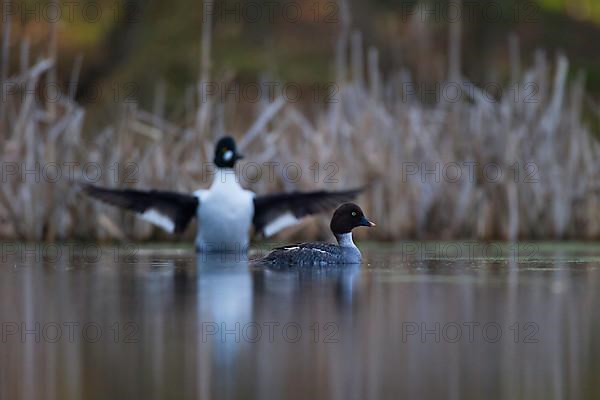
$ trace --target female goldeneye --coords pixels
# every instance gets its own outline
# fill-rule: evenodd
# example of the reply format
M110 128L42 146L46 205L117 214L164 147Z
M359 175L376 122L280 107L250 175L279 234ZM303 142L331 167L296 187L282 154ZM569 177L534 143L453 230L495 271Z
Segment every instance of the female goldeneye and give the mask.
M180 233L184 231L193 217L197 217L199 222L195 242L197 252L245 252L249 245L249 233L251 225L266 237L273 235L282 229L298 222L302 217L331 209L344 202L353 199L362 189L335 192L319 191L302 193L296 192L258 196L254 193L241 187L233 171L236 161L243 157L237 151L235 141L230 137L224 137L218 141L215 150L214 163L217 167L213 182L209 189L196 190L192 195L158 190L142 191L129 189L121 190L103 188L87 184L82 187L85 193L109 204L134 211L140 214L141 218L161 227L171 233Z
M337 240L338 245L320 242L312 242L293 245L277 248L262 259L258 260L257 264L298 265L314 266L332 264L357 264L361 262L361 253L354 243L352 237L352 229L361 226L373 227L375 224L367 219L360 207L353 203L345 203L336 209L331 221L330 228Z

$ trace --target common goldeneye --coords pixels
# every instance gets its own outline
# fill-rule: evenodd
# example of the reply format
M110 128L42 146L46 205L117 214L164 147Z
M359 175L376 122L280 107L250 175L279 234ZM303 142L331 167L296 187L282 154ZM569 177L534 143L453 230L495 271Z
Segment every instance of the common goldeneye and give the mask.
M357 264L361 262L361 253L354 243L352 237L352 229L361 226L373 227L375 224L367 219L360 207L353 203L345 203L336 209L331 221L330 228L337 240L338 245L321 242L313 242L291 245L275 249L266 256L255 263L265 265L271 264L282 265L297 265L314 266L332 264Z
M196 250L200 252L245 252L249 245L249 233L251 225L259 232L268 237L287 227L297 223L302 217L331 209L342 203L353 199L362 189L333 192L323 191L282 193L258 196L240 186L233 170L236 162L243 157L237 152L236 143L230 136L219 139L215 149L214 163L217 167L213 182L209 189L196 190L192 195L173 192L156 190L144 191L129 189L122 190L103 188L88 184L83 184L83 191L87 194L109 204L137 212L141 218L158 226L171 233L182 233L194 216L199 220L195 242Z

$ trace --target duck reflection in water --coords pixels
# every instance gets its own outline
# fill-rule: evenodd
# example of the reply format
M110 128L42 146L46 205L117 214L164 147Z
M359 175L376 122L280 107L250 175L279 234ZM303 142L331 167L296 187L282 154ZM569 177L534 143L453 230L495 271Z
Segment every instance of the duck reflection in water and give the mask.
M192 358L197 361L185 361L199 367L200 386L209 387L217 393L225 393L232 387L242 387L251 392L258 390L258 382L264 382L267 375L272 374L272 366L262 372L255 365L257 354L267 359L286 349L290 342L283 331L286 325L301 326L303 342L309 343L314 334L311 330L317 322L323 335L327 334L323 328L327 323L342 324L340 315L352 314L352 306L356 300L361 265L338 267L306 267L278 268L257 267L245 257L235 254L200 254L193 258L173 260L172 297L179 320L186 320L186 326L176 331L190 330L180 339L187 343L184 358ZM288 336L295 335L294 329L290 328Z

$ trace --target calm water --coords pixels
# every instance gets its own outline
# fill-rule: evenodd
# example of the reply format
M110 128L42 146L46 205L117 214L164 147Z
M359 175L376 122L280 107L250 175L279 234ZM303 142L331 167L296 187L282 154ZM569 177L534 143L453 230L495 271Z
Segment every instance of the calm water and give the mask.
M102 248L100 252L68 246L59 257L55 249L32 245L5 247L0 265L0 308L2 325L0 349L0 399L107 399L111 398L180 399L308 399L444 398L455 399L600 399L600 247L585 245L528 244L517 247L446 243L406 243L380 247L362 244L366 263L361 268L269 270L254 268L234 257L198 257L189 250L169 249Z

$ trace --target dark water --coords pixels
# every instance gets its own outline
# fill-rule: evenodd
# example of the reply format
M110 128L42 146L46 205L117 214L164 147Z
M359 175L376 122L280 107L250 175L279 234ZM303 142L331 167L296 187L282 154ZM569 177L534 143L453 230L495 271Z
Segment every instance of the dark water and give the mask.
M360 399L437 398L460 399L600 399L600 248L583 245L532 244L515 250L503 245L498 252L456 252L452 244L416 243L384 246L363 245L366 264L360 268L271 270L255 268L235 257L196 257L191 251L171 249L140 250L104 248L90 256L72 248L58 257L46 248L4 250L0 270L0 312L2 324L0 351L0 399L254 399Z

